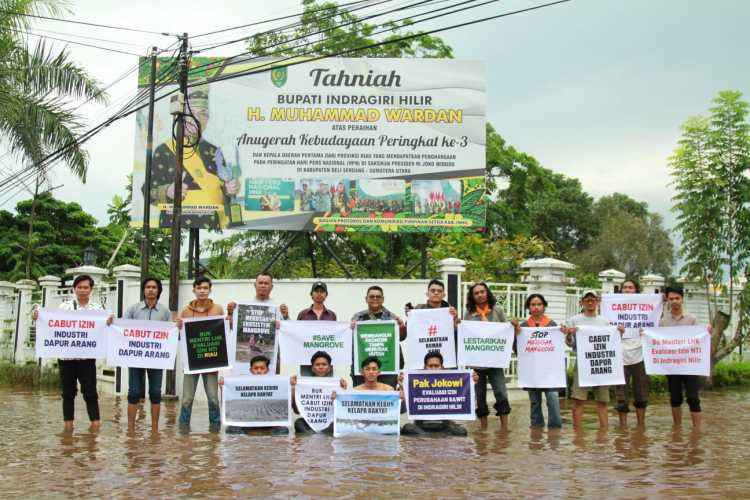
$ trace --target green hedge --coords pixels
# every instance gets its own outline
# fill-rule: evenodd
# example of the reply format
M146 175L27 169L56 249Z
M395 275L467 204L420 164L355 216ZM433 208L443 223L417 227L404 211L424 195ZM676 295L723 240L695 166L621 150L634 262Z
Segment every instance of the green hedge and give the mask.
M733 387L750 386L750 361L725 361L720 363L715 367L714 384L715 387ZM667 393L668 389L666 376L660 375L649 375L650 383L650 393L655 394ZM568 387L572 387L573 373L572 368L567 371Z
M40 370L36 364L15 365L7 362L0 362L0 385L21 386L28 389L47 388L56 388L59 384L59 377L57 369L47 368Z

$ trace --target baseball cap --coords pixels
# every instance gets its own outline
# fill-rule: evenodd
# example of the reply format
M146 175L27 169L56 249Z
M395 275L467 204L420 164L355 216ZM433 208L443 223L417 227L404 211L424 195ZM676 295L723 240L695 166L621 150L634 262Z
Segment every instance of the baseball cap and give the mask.
M326 293L328 292L327 287L327 286L324 282L320 281L315 281L312 286L311 291L312 292L319 288L323 289Z
M595 297L599 297L599 291L594 289L584 289L581 295L582 299L586 297L588 295L594 295Z

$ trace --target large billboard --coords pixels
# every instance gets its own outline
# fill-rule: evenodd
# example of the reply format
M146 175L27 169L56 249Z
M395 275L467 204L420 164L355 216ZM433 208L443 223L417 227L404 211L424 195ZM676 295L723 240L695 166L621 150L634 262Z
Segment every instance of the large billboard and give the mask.
M412 232L481 231L485 225L485 81L482 63L439 59L396 59L332 58L270 68L272 61L241 62L216 58L193 58L187 102L193 118L187 118L182 189L183 227L321 231L389 231ZM168 98L155 105L154 149L150 188L152 227L170 227L174 187L175 145ZM142 226L148 109L138 111L133 178L133 225ZM171 59L159 59L158 80L167 82L166 89L176 88L168 75L175 64ZM150 60L142 58L138 87L149 86ZM220 79L248 71L256 74ZM200 81L217 78L221 80L202 85Z

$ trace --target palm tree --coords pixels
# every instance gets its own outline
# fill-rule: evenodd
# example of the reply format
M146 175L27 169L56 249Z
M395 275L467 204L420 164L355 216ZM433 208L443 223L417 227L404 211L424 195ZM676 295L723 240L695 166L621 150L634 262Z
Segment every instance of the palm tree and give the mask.
M66 50L54 51L41 39L32 50L27 43L23 32L29 27L30 15L58 16L65 12L61 0L0 0L0 131L3 140L11 153L35 164L43 158L45 152L63 150L61 160L85 183L87 164L87 154L76 142L76 134L82 126L80 119L72 107L73 102L84 100L106 102L106 95L95 80L90 77L84 69L70 61Z
M28 232L26 268L26 278L30 278L34 236L33 231L36 203L40 185L45 176L45 168L39 164L47 152L60 152L60 159L85 183L88 163L87 155L75 139L82 126L80 119L72 105L78 101L106 102L106 95L97 82L81 67L70 61L66 51L53 51L42 38L32 50L28 45L23 32L29 27L30 15L60 16L65 11L62 0L0 0L0 133L4 144L14 156L32 165L35 182Z

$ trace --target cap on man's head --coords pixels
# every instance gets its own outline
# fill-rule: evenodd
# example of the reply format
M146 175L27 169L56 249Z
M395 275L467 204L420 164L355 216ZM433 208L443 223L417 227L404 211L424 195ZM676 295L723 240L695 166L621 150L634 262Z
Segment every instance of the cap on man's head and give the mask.
M317 281L313 283L311 290L311 292L313 292L317 289L321 288L324 292L328 293L327 286L324 282L321 281Z
M584 289L582 293L581 298L582 299L586 298L589 295L591 295L598 298L599 296L599 291L594 289Z

